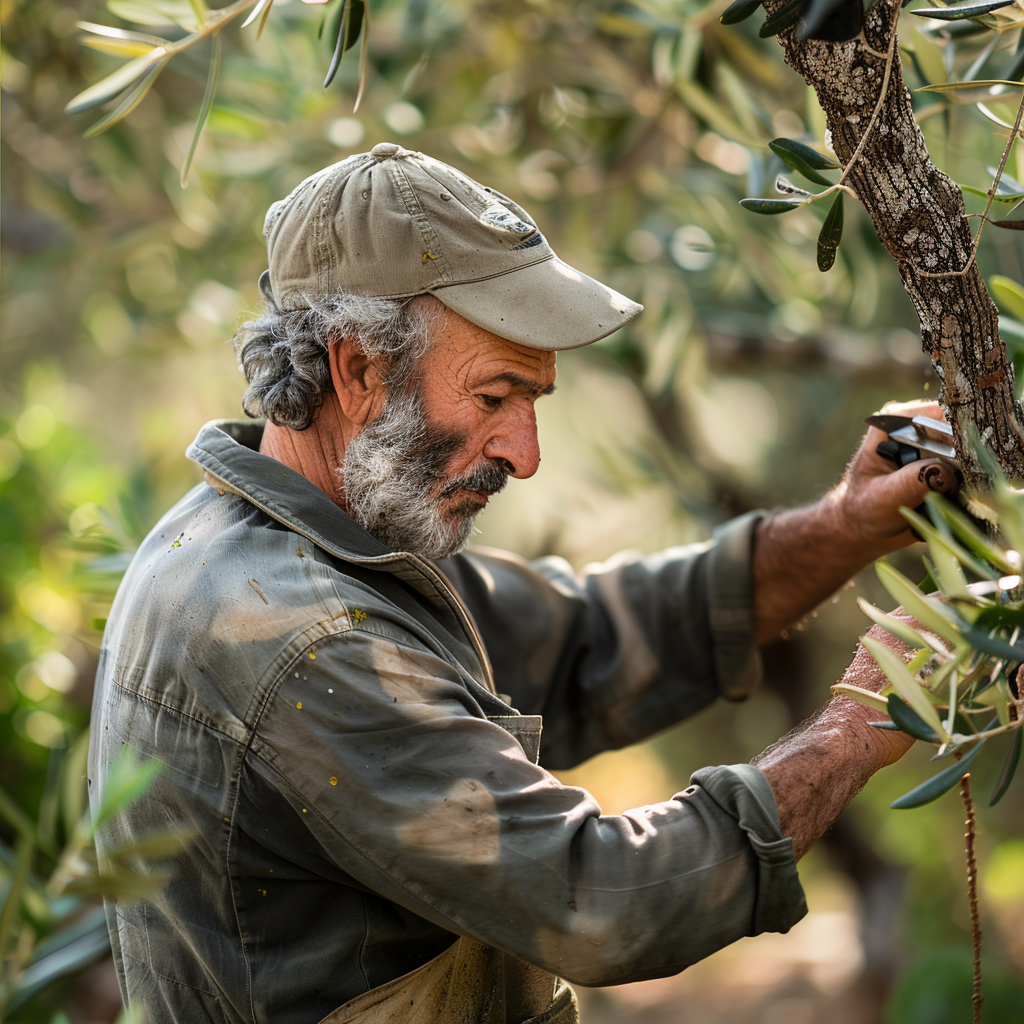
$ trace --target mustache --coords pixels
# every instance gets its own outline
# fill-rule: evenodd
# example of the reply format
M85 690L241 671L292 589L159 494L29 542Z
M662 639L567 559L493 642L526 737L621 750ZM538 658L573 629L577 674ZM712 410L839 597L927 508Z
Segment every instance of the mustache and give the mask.
M448 497L461 490L485 492L491 494L500 492L505 486L509 477L509 470L504 466L489 460L484 462L469 473L448 482L439 494L441 498Z

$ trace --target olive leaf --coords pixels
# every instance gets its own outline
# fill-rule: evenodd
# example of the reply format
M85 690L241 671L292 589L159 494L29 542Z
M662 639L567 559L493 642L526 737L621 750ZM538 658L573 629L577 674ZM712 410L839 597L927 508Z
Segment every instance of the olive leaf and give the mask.
M957 784L969 770L972 761L986 741L981 739L976 746L959 761L948 767L893 802L890 806L894 809L907 809L921 806L936 799Z
M788 29L795 25L800 18L800 7L803 0L786 0L788 1L772 14L768 16L759 31L759 37L768 38Z
M130 114L142 101L148 93L167 61L160 61L149 69L135 87L118 106L88 128L82 135L86 138L91 138L100 134Z
M220 73L222 50L220 33L216 33L213 37L211 58L206 87L189 149L181 169L180 176L181 187L185 188L188 183L189 172L196 149L211 109Z
M981 576L992 576L954 541L943 536L927 518L904 506L900 511L903 516L928 544L929 552L935 567L940 588L947 598L964 596L968 594L966 578L960 565L961 559Z
M876 572L883 585L896 602L904 607L906 611L932 632L957 645L962 645L963 639L960 631L953 619L950 611L935 600L927 597L908 579L888 563L880 560L876 564Z
M839 191L834 200L825 219L817 240L817 264L819 271L826 272L834 265L843 230L843 192Z
M831 686L831 691L838 695L845 696L875 710L888 713L888 701L878 693L855 685L843 683L838 683Z
M998 190L992 197L993 201L998 203L1013 204L1018 202L1024 198L1024 191L1020 192L1005 192ZM972 186L960 184L961 191L987 199L989 196L989 192Z
M896 694L889 694L886 711L899 730L917 739L932 743L940 743L940 737L918 713Z
M921 17L945 21L958 21L981 16L1004 7L1013 6L1014 0L986 0L986 2L975 4L968 4L956 7L942 8L918 8L910 13Z
M1018 567L1008 559L1006 552L989 538L963 511L952 502L937 493L929 493L925 499L933 524L944 524L955 537L974 555L995 567L1003 573L1015 573ZM971 561L972 570L979 563ZM986 575L980 571L978 575Z
M77 95L65 107L65 114L76 114L103 104L114 98L145 75L166 53L165 48L156 46L149 52L130 61L114 72Z
M869 636L861 637L861 642L878 664L898 693L937 735L943 739L948 738L938 713L922 687L911 673L900 655L881 641Z
M973 104L979 101L992 98L992 89L998 86L1018 90L1022 88L1022 83L1018 81L996 80L976 80L951 82L923 86L918 88L914 92L938 93L948 100L960 104ZM1000 100L1011 98L1002 93L999 97Z
M796 199L778 199L747 198L740 200L741 207L755 213L769 215L781 214L808 204L811 200L810 198Z
M253 23L258 18L260 18L260 23L257 29L257 39L261 34L273 2L273 0L259 0L259 1L241 25L242 29Z
M79 21L76 27L88 33L81 41L86 46L118 57L129 58L147 55L153 48L164 45L165 41L159 37L112 28L83 21Z
M92 819L92 829L99 829L117 812L145 793L163 766L157 760L144 760L136 764L132 755L132 748L126 746L109 765L101 799Z
M344 53L353 46L358 39L363 25L365 10L364 0L343 0L337 19L337 26L332 59L324 83L324 88L328 87L334 79Z
M858 597L857 602L862 612L893 635L913 648L925 648L929 646L927 642L921 634L909 624L883 611L862 598Z
M103 908L98 908L75 924L63 929L54 937L38 948L35 959L13 985L5 1009L8 1014L12 1014L32 1000L37 995L56 982L109 954L110 944Z
M1020 728L1015 730L1013 740L988 806L993 806L1001 800L1013 778L1020 759L1022 744L1022 733Z
M798 141L786 138L777 138L769 142L769 148L786 164L812 182L829 187L832 183L818 172L822 170L836 170L841 168L839 164L810 147Z
M720 23L724 25L730 25L738 23L750 17L762 4L763 0L733 0L720 17Z
M111 13L125 21L154 26L165 26L176 25L190 32L194 32L202 22L202 15L197 13L196 6L189 0L147 0L143 2L136 0L107 0L107 8Z
M966 625L962 629L963 638L978 650L1000 659L1012 661L1024 661L1024 647L1015 646L981 629Z

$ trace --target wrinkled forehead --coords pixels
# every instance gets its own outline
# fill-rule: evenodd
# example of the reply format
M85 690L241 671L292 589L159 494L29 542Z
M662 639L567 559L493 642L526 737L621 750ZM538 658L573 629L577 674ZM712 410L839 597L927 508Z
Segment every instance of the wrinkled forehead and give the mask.
M556 380L556 351L534 348L506 339L473 323L438 303L441 308L431 312L430 345L422 362L424 372L449 374L471 384L482 379L500 378L535 395L550 393Z

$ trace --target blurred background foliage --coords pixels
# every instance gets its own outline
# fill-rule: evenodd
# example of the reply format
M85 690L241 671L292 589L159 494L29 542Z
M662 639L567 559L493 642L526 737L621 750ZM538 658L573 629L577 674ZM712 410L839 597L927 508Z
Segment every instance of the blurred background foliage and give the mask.
M862 213L847 203L847 230L834 269L818 273L814 244L825 209L805 208L778 219L748 215L737 199L767 193L781 165L766 143L782 135L820 146L825 123L809 90L782 62L776 42L757 39L758 18L728 29L717 24L725 0L373 0L366 92L354 115L358 56L347 54L330 89L320 87L330 59L329 33L317 37L325 8L276 0L263 36L235 24L225 30L221 82L185 189L178 180L207 80L208 43L172 60L141 106L104 135L82 139L96 112L66 117L64 104L119 63L81 45L78 20L128 27L129 3L1 0L3 341L0 368L0 768L11 811L0 824L6 848L14 845L16 811L36 821L53 757L83 734L105 611L130 552L164 508L197 480L182 451L206 419L240 414L241 383L227 339L259 305L257 278L266 265L260 226L267 206L317 168L388 139L448 161L527 205L562 257L645 303L644 317L604 342L561 357L559 396L539 407L545 459L538 476L507 490L483 519L481 540L533 556L558 552L579 565L628 546L647 550L703 538L717 522L750 508L812 500L838 477L868 415L885 401L937 394L909 301ZM727 1024L940 1024L967 1019L970 989L969 926L962 865L960 806L953 796L916 811L890 812L887 804L929 773L925 751L915 751L869 787L802 868L812 913L788 935L745 940L676 978L584 993L587 1022L697 1020ZM565 778L591 787L608 813L669 796L702 764L747 760L824 700L866 625L848 589L765 652L769 683L745 705L722 705L643 746L597 758ZM979 848L990 1024L1024 1020L1024 845L1020 786L982 817ZM971 106L928 92L914 98L934 158L959 182L987 189L1005 138ZM911 88L957 78L989 41L902 15L905 71ZM96 965L36 997L11 1020L113 1021L120 1001L101 950ZM1024 316L1018 234L988 231L978 259L1007 315ZM1007 35L985 59L1000 78L1018 40ZM855 589L877 603L886 600L869 572ZM921 565L911 551L893 560L916 579ZM71 838L73 818L54 824L54 846ZM3 885L8 892L16 867L5 855ZM1016 154L1006 170L1024 181Z

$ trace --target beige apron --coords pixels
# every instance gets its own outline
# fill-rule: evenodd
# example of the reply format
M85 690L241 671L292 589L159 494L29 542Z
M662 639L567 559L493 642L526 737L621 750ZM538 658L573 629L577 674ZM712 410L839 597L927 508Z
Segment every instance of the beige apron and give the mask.
M579 1024L578 1007L573 989L559 978L527 962L468 937L460 937L445 952L415 970L352 999L321 1020L320 1024L509 1024ZM534 763L538 760L541 728L541 716L489 716L490 721L505 728L519 741L527 755Z

